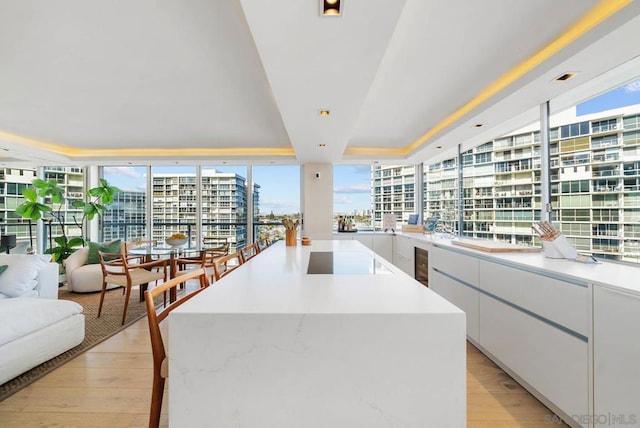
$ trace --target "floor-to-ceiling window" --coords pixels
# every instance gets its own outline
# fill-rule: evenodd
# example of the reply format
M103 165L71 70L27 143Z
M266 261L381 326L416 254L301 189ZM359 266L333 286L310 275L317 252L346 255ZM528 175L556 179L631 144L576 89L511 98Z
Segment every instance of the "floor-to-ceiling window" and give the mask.
M117 187L122 191L115 195L113 204L109 205L102 218L102 241L111 241L117 239L121 239L125 241L133 241L137 240L144 241L152 239L147 232L147 216L146 212L147 190L147 166L110 166L103 168L103 176L110 185Z
M282 219L286 217L295 221L300 219L300 165L269 165L259 166L251 166L254 193L253 194L253 209L254 241L261 239L266 239L270 242L283 239L285 234Z
M208 245L217 245L229 242L232 252L247 245L247 217L248 197L251 191L247 187L247 180L248 170L247 166L208 165L201 167L201 181L202 196L201 207L202 241Z
M379 202L376 193L380 181L373 178L371 165L335 165L333 169L333 229L338 231L338 225L340 221L349 222L356 229L360 231L373 230L375 226L374 211ZM380 222L378 229L382 226Z
M194 243L198 240L197 233L197 212L198 208L196 166L153 166L151 178L153 231L151 238L162 242L168 237L178 233L186 235L190 243Z

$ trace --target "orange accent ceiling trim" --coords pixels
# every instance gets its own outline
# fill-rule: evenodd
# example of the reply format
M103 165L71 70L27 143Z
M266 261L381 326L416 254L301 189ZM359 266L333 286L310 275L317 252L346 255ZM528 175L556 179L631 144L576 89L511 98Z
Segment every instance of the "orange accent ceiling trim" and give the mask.
M601 0L599 3L563 32L560 36L537 52L505 73L457 110L403 149L396 149L407 155L424 144L435 135L447 128L480 105L512 84L518 79L544 62L592 29L631 3L634 0ZM347 148L344 154L376 155L377 148L361 148Z
M45 150L72 158L109 157L144 157L209 156L232 157L261 156L296 156L292 147L280 148L249 148L245 147L225 148L174 148L170 149L162 148L136 149L78 149L66 146L0 131L0 139L39 149Z

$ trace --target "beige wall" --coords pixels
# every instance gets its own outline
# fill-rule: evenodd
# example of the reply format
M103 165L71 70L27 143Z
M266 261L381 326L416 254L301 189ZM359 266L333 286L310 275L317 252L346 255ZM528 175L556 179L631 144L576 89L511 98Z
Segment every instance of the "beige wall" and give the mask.
M333 164L315 164L309 163L302 165L301 171L301 181L302 189L301 196L302 200L301 202L303 217L303 221L302 236L307 236L313 239L332 239L333 234L332 230L333 222ZM319 173L319 177L315 176Z

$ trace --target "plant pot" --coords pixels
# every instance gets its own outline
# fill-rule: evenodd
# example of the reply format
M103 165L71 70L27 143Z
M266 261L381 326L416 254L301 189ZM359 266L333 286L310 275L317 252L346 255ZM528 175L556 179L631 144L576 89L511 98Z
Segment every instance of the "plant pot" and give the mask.
M297 230L295 230L287 229L285 239L286 237L286 246L296 246L297 244Z

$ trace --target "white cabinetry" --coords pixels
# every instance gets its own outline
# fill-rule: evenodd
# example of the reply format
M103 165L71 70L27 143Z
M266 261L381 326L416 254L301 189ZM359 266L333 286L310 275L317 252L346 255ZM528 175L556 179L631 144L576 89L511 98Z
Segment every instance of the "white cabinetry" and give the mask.
M414 277L414 264L413 266L414 248L412 239L406 236L400 235L396 235L395 238L393 257L393 264L411 277Z
M640 426L640 371L638 367L640 360L640 295L601 286L594 286L593 336L594 342L594 420L597 427L612 426Z
M372 250L379 255L391 263L393 259L393 250L394 236L391 234L382 233L378 234L373 234L373 246Z
M574 425L573 415L588 415L591 386L589 370L590 299L588 283L520 269L516 267L493 262L488 258L465 254L459 251L434 246L431 251L431 269L430 288L466 312L468 337L493 359L550 407L564 416L565 420Z
M356 240L362 243L366 247L385 259L392 262L393 258L393 236L394 235L380 232L358 232L354 233L338 232L332 236L337 240Z
M434 247L431 251L431 264L438 267L430 271L430 288L437 293L463 310L466 314L467 336L476 342L479 340L479 292L472 284L478 284L478 260L474 258L459 255L465 259L464 265L455 266L455 263L450 263L448 256L449 252Z

